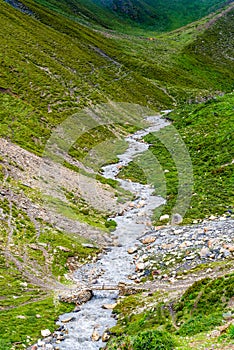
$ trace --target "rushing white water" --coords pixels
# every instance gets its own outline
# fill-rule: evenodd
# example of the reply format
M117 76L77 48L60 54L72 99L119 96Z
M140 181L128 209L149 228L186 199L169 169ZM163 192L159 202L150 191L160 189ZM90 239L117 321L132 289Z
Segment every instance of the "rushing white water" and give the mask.
M120 245L109 248L106 254L103 254L100 260L92 264L87 264L77 271L74 276L76 280L82 283L91 284L117 285L120 281L130 283L128 277L134 273L135 267L132 260L132 256L128 254L127 249L137 244L137 238L143 235L150 227L150 217L152 214L152 210L165 202L164 198L152 195L154 190L150 185L143 185L123 180L118 180L122 187L134 193L137 197L133 206L121 215L114 217L117 223L117 227L114 234L118 239ZM60 350L97 350L105 346L101 338L97 341L92 341L92 336L94 329L101 335L108 329L112 327L116 324L116 320L112 316L112 310L103 309L103 304L114 304L118 295L117 291L96 291L93 298L81 307L81 311L77 313L66 314L60 317L59 325L62 324L61 320L65 317L74 316L74 320L66 324L68 330L68 334L65 339L59 345ZM119 156L119 162L116 164L108 165L103 168L103 177L115 179L122 166L126 166L137 155L147 150L149 145L140 140L150 132L154 132L168 125L168 122L158 116L147 118L151 125L147 129L139 131L133 135L126 138L129 146L125 153Z

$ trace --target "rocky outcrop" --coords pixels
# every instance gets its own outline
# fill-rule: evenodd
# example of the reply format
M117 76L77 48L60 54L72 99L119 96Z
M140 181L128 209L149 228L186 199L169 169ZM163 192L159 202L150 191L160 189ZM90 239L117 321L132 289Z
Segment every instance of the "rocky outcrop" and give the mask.
M76 289L78 290L73 290L64 292L59 295L59 300L63 302L70 303L78 304L80 305L87 302L88 301L93 297L93 293L92 290L86 289Z

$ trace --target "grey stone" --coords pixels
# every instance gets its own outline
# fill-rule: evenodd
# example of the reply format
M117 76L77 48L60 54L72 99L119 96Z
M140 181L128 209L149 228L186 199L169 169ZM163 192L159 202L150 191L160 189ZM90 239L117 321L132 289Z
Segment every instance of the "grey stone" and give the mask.
M171 220L172 225L176 225L182 223L183 221L183 217L179 214L177 213L173 215L172 218L172 222Z

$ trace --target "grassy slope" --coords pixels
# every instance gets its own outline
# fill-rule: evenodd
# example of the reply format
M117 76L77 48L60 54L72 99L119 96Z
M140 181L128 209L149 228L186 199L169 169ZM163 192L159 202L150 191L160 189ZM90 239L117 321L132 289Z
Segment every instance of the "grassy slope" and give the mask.
M130 41L124 38L117 38L115 41L117 47L121 47L123 54L120 59L126 66L141 74L157 87L161 87L178 102L196 101L202 101L202 97L211 95L216 91L232 91L233 85L234 73L233 75L234 66L232 58L234 41L234 37L233 33L234 29L232 17L233 15L233 5L229 7L230 10L219 18L219 14L210 18L199 21L173 32L153 37L152 41L145 39L134 38Z
M41 154L45 143L51 133L51 129L80 107L109 99L137 103L157 109L172 105L175 99L179 102L189 98L194 99L206 95L213 94L215 90L231 91L230 81L233 73L230 69L232 62L227 56L225 62L214 63L223 51L223 46L215 45L217 38L213 39L212 56L209 50L205 57L199 51L196 55L192 49L193 43L200 47L199 41L206 33L203 26L196 32L196 25L189 26L183 30L161 36L152 42L143 39L118 37L108 38L54 14L29 1L25 2L36 14L39 21L20 13L1 1L1 46L2 44L0 87L7 90L0 97L3 108L1 114L1 136L8 137L14 142L35 153ZM16 327L20 341L26 342L26 335L37 336L42 323L36 320L30 304L17 309L13 312L5 310L3 319L11 317L10 329L12 342L16 341L16 335L11 332ZM15 296L19 297L19 302L32 300L43 293L28 282L30 289L22 290L18 296L16 290L25 279L13 266L10 274L6 272L6 262L2 259L1 274L4 284L9 283L9 289L5 290L8 297L2 295L2 307L16 304ZM16 208L12 224L16 227L14 240L20 237L27 244L37 242L33 225L29 218ZM47 235L52 246L65 245L72 249L70 238L61 242L61 234L50 229L55 238ZM22 324L22 320L15 317L21 314L39 325L32 331ZM42 257L40 252L28 249L28 258L39 263ZM94 50L92 46L97 47L122 64L121 68L116 63ZM1 232L3 243L6 244L8 227L6 225ZM42 321L47 318L43 311L45 304L38 302L38 313L43 313ZM19 261L22 255L22 245L14 248ZM47 310L52 307L54 301L50 298L45 301ZM61 266L57 266L52 274L57 278ZM82 249L79 241L74 249L79 253ZM222 31L226 36L225 23L221 18ZM94 145L92 135L88 136L87 143ZM9 214L9 203L3 203L3 207ZM182 119L177 125L182 131L184 127ZM227 96L226 109L228 114L230 103ZM55 310L56 314L50 315L53 320L61 310ZM66 259L68 254L64 253L58 259ZM31 232L29 236L25 235L25 229ZM8 342L9 333L3 333ZM187 109L197 109L192 106ZM161 90L167 88L166 92ZM43 263L41 267L43 273Z
M123 33L136 33L146 35L146 30L157 31L159 32L173 30L192 22L222 7L230 1L214 0L205 0L207 1L196 0L192 2L187 0L181 0L173 2L169 1L141 0L135 2L114 0L110 1L91 0L87 1L81 0L77 1L71 0L63 0L58 2L53 0L37 0L38 3L44 5L49 8L65 15L75 20L83 22L87 24L97 25L111 29L115 29Z
M83 26L74 23L34 4L29 0L23 2L30 7L40 21L20 13L3 2L1 4L1 23L4 30L0 33L2 46L0 87L10 89L7 94L1 94L0 98L4 108L1 113L1 134L27 149L41 155L44 145L50 134L52 128L66 118L85 106L109 100L137 103L155 109L169 107L176 103L186 100L214 94L215 90L228 91L232 89L231 81L233 77L233 61L227 56L224 65L220 62L216 63L216 57L222 57L223 45L223 39L227 35L231 48L231 12L225 23L223 19L219 20L223 33L216 47L217 38L213 36L213 47L203 44L208 53L205 57L199 53L194 54L190 45L198 45L206 34L204 26L196 27L202 23L192 25L182 30L160 36L153 42L144 39L116 37L107 38ZM207 61L207 57L211 55L211 48L213 60ZM88 138L88 144L93 142ZM214 27L214 33L218 33ZM102 53L108 55L104 57Z
M62 313L73 310L73 305L59 303L55 291L62 290L68 281L64 276L70 271L67 264L68 258L73 257L77 264L83 263L89 259L98 251L94 248L87 248L81 244L90 242L76 234L69 234L53 227L47 222L38 217L32 217L27 211L27 206L23 209L18 207L17 202L18 196L23 202L26 198L37 206L40 196L38 192L23 185L7 175L11 165L1 158L0 177L2 182L0 203L1 215L0 238L0 312L1 316L0 327L0 349L6 349L15 348L20 349L39 338L41 330L48 326L52 332L55 327L55 320ZM12 193L9 198L6 194Z
M62 290L62 282L65 282L63 275L69 271L66 265L68 257L76 256L79 261L83 261L94 252L89 249L83 248L81 244L84 240L78 237L72 236L49 227L46 222L41 223L41 233L40 238L36 237L34 225L23 211L14 208L14 218L12 218L11 224L14 229L14 236L11 241L10 256L6 257L2 249L0 252L0 306L1 322L0 337L1 341L7 343L9 348L15 344L16 348L23 349L23 344L27 344L27 336L30 336L30 343L40 337L40 330L48 327L52 331L55 327L55 320L62 313L70 311L75 307L71 305L59 303L56 295L54 295L58 281ZM1 245L6 253L9 230L8 225L1 227L0 233ZM1 201L0 205L7 217L6 211L9 211L9 203ZM59 246L66 248L68 252L60 250ZM42 284L47 285L46 289ZM39 313L40 317L35 316Z
M111 330L115 336L108 345L108 349L113 350L122 349L120 350L163 349L167 350L174 349L205 349L215 345L219 349L223 349L226 344L227 348L233 344L234 336L234 327L230 326L226 333L215 339L207 337L207 333L216 327L222 325L224 320L223 316L225 312L229 312L233 309L228 304L233 295L233 289L234 285L233 274L229 274L214 280L208 278L195 282L192 286L188 288L179 301L175 301L166 302L162 300L166 298L170 300L169 293L163 295L157 292L149 296L144 296L140 294L125 297L119 305L114 310L119 316L118 324ZM144 308L144 312L136 310Z
M234 97L232 93L197 105L188 105L180 108L169 114L169 117L182 138L190 155L193 169L194 179L194 187L190 205L185 216L185 222L190 222L194 219L207 217L212 214L216 215L220 215L234 208L233 195L233 183L234 185L233 172L234 165L232 162L234 158L233 145L234 145L233 132L234 115L233 111ZM165 175L167 186L167 203L163 209L163 214L171 214L172 209L175 204L177 196L178 180L178 173L174 162L167 148L158 140L157 133L145 137L145 140L151 144L150 150L156 157L162 166L163 170L169 170ZM146 181L141 171L135 172L143 163L143 156L138 158L120 173L120 177L130 178L134 180ZM156 193L160 193L160 184L157 177L152 179L156 189ZM164 129L159 133L166 134L168 130ZM159 218L156 210L155 217L155 221Z
M233 94L228 94L224 96L209 100L212 94L207 91L207 97L202 96L202 92L196 97L190 96L191 102L199 102L199 104L190 104L176 109L169 116L185 143L189 151L193 167L195 184L194 193L190 207L186 214L187 221L197 218L203 218L211 214L222 214L233 206L233 180L232 176L233 166L232 161L234 157L233 152L233 138L232 134L233 126ZM183 32L178 31L171 34L173 39L177 38L180 46L184 36L187 43L179 54L172 58L174 65L168 67L169 74L166 78L165 84L169 83L170 68L178 72L177 77L178 84L176 88L186 90L192 81L180 82L179 68L182 64L189 77L194 76L201 81L201 89L206 79L213 81L212 82L218 91L223 83L230 89L233 84L233 64L230 60L233 54L233 43L234 37L233 33L232 10L213 23L205 26L209 28L191 41L191 28ZM165 174L167 185L167 195L168 203L164 209L164 213L169 213L176 199L178 182L178 174L169 152L152 134L145 139L154 145L151 149L165 170L171 170ZM122 171L121 175L135 180L143 179L139 166L144 159L140 157L137 162L131 164ZM165 61L166 54L161 57L162 62L172 65L169 58L173 57L169 53ZM176 97L176 90L174 85L169 91ZM159 186L156 177L153 181L158 192ZM136 168L139 172L137 175Z
M38 16L42 17L43 21L51 25L47 26L42 23L20 13L2 2L1 7L1 24L4 29L1 33L1 43L2 49L0 86L13 92L6 95L1 94L1 101L4 106L4 113L2 110L1 120L3 124L2 135L10 137L22 146L39 154L50 133L51 128L68 116L76 112L77 108L98 101L106 101L107 99L122 100L124 95L128 101L147 104L149 96L154 96L154 100L164 100L161 91L152 91L149 84L144 84L144 79L133 73L125 78L126 72L125 68L121 68L95 51L93 47L101 47L108 50L110 43L101 36L62 18L57 17L46 11L37 8ZM129 92L138 87L134 95ZM141 95L140 91L144 91L145 95ZM165 95L165 103L169 102ZM14 137L10 129L14 129ZM20 109L20 114L15 115Z

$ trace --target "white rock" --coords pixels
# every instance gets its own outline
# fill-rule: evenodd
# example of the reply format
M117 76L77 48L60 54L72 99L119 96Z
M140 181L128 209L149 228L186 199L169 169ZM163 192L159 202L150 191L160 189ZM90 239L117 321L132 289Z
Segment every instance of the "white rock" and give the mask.
M28 283L26 282L22 282L21 281L20 286L25 287L29 286L28 285Z
M142 201L139 201L138 205L141 207L145 206L146 202L144 200L140 200Z
M183 233L183 229L178 229L173 231L175 232L173 233L178 234Z
M207 257L210 253L210 252L209 248L203 247L200 252L199 255L200 253L201 258L203 258Z
M43 337L47 337L51 335L51 333L49 329L44 329L46 330L41 330L41 334Z
M63 323L67 323L73 320L75 318L72 316L70 317L68 317L61 320Z
M113 309L117 306L117 303L113 303L115 304L105 304L101 307L104 309L112 310Z
M132 247L134 248L129 248L128 251L129 254L133 254L137 252L138 248L136 247Z
M102 340L103 342L107 342L110 338L110 336L108 332L104 332L102 336Z
M38 346L43 347L45 346L45 342L40 339L39 339L37 343Z
M169 215L167 214L163 215L162 215L159 220L161 221L168 220L169 220Z

